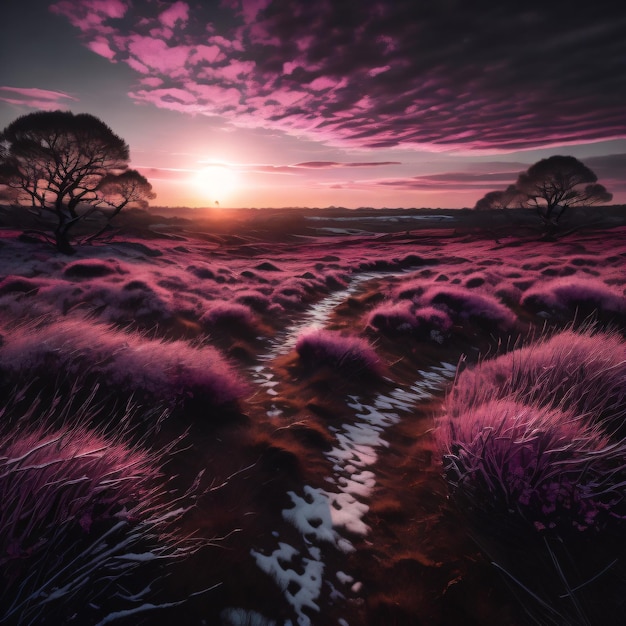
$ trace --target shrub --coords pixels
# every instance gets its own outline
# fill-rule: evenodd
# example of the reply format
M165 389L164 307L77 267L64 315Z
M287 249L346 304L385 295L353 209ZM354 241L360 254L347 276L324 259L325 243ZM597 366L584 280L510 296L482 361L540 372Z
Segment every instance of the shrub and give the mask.
M326 365L338 370L350 372L358 372L362 374L378 374L380 370L380 361L371 345L364 339L354 336L345 336L336 331L322 330L313 330L305 333L298 338L295 349L299 356L302 363L308 366L315 366Z
M514 313L493 296L489 294L480 293L466 288L441 285L429 288L419 302L438 308L444 308L454 320L462 322L467 321L488 326L490 330L494 329L501 331L508 331L513 329L517 323L517 319Z
M200 319L201 324L210 329L217 327L229 326L237 328L241 330L252 331L256 329L257 325L256 317L248 306L234 302L228 302L224 301L211 304L209 309L204 313Z
M0 281L0 295L20 293L29 293L36 294L40 287L40 284L36 281L32 279L18 276L9 275Z
M123 269L118 262L111 260L106 261L98 259L84 259L76 261L67 264L64 270L64 275L69 278L91 278L107 276L117 274L124 274L128 271Z
M512 398L530 404L571 411L578 415L585 415L597 422L602 423L607 432L622 436L626 433L626 346L617 332L595 332L590 328L577 332L568 330L550 337L542 337L535 343L482 362L472 369L467 369L459 375L449 399L449 410L454 416L458 412L496 398Z
M452 323L446 312L432 307L417 308L414 304L406 300L393 304L383 304L373 309L368 316L368 326L387 334L410 334L422 339L429 338L442 337L450 330Z
M106 325L79 319L64 319L58 323L22 326L8 333L5 343L0 348L0 372L14 380L29 380L38 375L46 378L50 372L59 372L72 379L85 371L95 378L103 390L150 401L163 402L170 406L218 406L234 402L245 392L246 387L218 351L209 345L194 347L183 340L169 341L149 338L144 334L122 331Z
M540 530L557 528L564 532L573 526L580 531L603 528L609 518L626 514L620 482L626 478L626 443L614 446L597 426L593 426L582 417L556 409L499 398L463 410L457 409L453 417L447 419L439 434L442 448L446 478L452 486L453 496L482 515L489 516L489 510L507 516L513 511Z
M28 413L15 416L3 411L0 434L0 623L95 623L118 610L143 611L146 606L157 609L159 600L151 588L151 580L165 573L149 569L157 560L163 568L174 559L187 557L203 543L183 538L179 533L181 519L194 502L194 491L176 497L160 472L160 467L172 452L171 446L157 452L148 452L140 441L132 445L124 441L125 433L113 434L93 431L86 424L95 418L92 405L83 405L75 410L67 406L65 398L57 397L50 410L43 410L35 404ZM63 425L53 426L62 415L66 416ZM135 576L142 571L143 581ZM128 415L121 421L128 423Z
M256 311L261 312L266 311L269 307L271 303L269 297L258 291L254 290L247 290L236 293L235 301L245 305Z
M402 301L398 303L385 303L374 308L368 315L368 325L375 329L389 334L411 332L417 327L416 320L413 310L413 304L409 301Z
M523 306L535 311L544 310L560 318L569 318L576 308L584 315L596 312L602 317L613 316L620 316L626 313L626 298L622 292L605 284L601 281L588 278L569 277L538 284L525 292L521 300Z

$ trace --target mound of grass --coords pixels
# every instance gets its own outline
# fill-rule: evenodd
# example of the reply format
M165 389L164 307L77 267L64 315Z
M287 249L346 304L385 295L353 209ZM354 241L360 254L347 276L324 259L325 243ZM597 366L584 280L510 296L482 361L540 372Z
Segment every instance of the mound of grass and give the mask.
M550 337L544 336L535 343L483 361L473 368L465 370L458 378L448 400L448 412L451 418L456 418L467 409L495 399L510 398L529 404L570 411L577 415L584 415L595 422L602 424L605 431L619 438L626 434L626 345L617 332L597 332L590 328L577 331L567 330Z
M515 513L540 530L555 529L567 532L572 526L580 531L603 528L610 517L623 517L626 512L619 483L626 479L626 442L616 447L597 426L570 412L503 399L496 399L458 412L458 417L448 420L440 434L444 451L444 469L447 480L453 487L453 495L470 508L480 507L480 514L485 515L489 511L505 516Z
M11 330L0 350L0 368L6 385L15 380L48 379L51 373L59 373L70 379L86 373L98 382L101 390L123 397L132 396L139 400L208 412L211 408L236 402L247 390L246 386L222 355L212 346L194 346L183 340L171 341L150 338L144 334L123 331L103 324L77 318L67 318L58 322L26 325Z
M64 275L69 278L94 278L119 274L124 274L128 271L123 269L118 262L114 260L88 259L82 259L67 264L64 270Z
M410 301L403 300L396 303L387 303L379 305L370 311L367 321L369 327L388 335L407 335L414 336L420 339L431 339L438 340L447 334L452 326L452 322L445 311L431 307L419 308Z
M19 276L9 275L4 278L0 281L0 295L22 293L28 293L35 294L40 289L40 283L32 279Z
M209 309L204 313L200 319L200 323L207 329L228 327L244 331L251 332L255 331L257 327L257 318L248 305L228 301L212 303Z
M573 311L578 310L581 315L586 316L595 313L601 320L620 320L626 312L626 297L623 291L609 286L599 279L577 277L573 276L539 283L526 291L521 298L521 305L535 312L542 311L558 319L570 319Z
M446 400L446 411L438 430L444 473L450 487L451 501L469 525L471 533L492 563L503 573L534 623L559 624L623 623L625 611L616 608L623 598L624 552L614 539L622 535L626 518L626 427L626 345L617 333L597 332L590 328L577 332L568 330L466 369L458 377Z
M517 325L517 319L514 313L492 295L467 288L448 286L432 286L419 301L436 308L442 308L457 322L468 322L489 328L489 329L504 332L512 330Z
M158 608L165 600L152 590L152 580L164 574L172 561L191 555L203 543L186 539L180 532L180 521L194 503L194 491L176 497L160 471L172 452L172 447L150 452L141 439L132 444L125 440L127 433L97 432L87 425L95 419L93 405L85 404L75 409L62 397L57 397L51 409L45 410L36 403L25 413L15 415L4 409L0 429L0 623L14 624L39 623L106 623L119 611L138 613Z
M301 363L310 368L322 366L328 366L336 370L352 374L357 373L364 375L379 375L381 368L381 362L372 346L365 340L356 336L344 335L337 331L321 330L313 330L305 333L298 338L295 349L299 356Z

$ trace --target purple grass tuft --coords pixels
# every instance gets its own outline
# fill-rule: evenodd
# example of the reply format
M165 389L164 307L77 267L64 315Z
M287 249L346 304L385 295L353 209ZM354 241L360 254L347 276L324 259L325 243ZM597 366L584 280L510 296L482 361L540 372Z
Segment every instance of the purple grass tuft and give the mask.
M616 447L598 428L591 425L583 418L555 409L525 404L505 399L498 399L461 411L456 407L457 416L447 420L439 435L444 452L444 472L452 486L453 496L472 507L480 507L483 514L490 510L506 515L514 511L538 530L575 528L580 531L603 528L609 518L626 518L626 508L620 483L626 478L626 442Z
M521 305L532 310L543 310L557 317L570 318L574 310L579 309L584 315L595 311L602 316L620 316L626 314L626 297L623 291L607 285L600 280L590 278L568 277L540 283L524 293L521 300Z
M141 441L131 445L125 442L125 428L115 434L94 431L85 425L93 420L97 413L88 402L74 410L65 398L56 397L49 410L35 402L26 414L10 415L4 409L0 429L0 623L39 623L44 614L46 623L69 623L96 623L118 608L130 610L151 601L156 609L163 600L155 597L145 581L162 574L151 570L151 563L158 561L165 570L172 561L189 556L206 542L191 540L181 534L181 520L194 503L198 488L176 496L159 470L173 452L172 445L158 451L147 451Z
M617 332L594 332L591 328L578 332L567 330L550 338L544 337L535 343L482 362L472 369L465 370L459 377L450 395L452 413L493 399L510 397L526 403L570 410L602 423L607 432L626 434L626 345Z
M83 259L66 264L64 275L69 278L93 278L127 273L127 270L123 269L119 263L115 260Z
M301 362L308 366L321 366L326 365L336 369L351 372L359 372L363 374L380 374L381 362L373 348L367 341L359 337L343 335L337 331L321 330L315 330L305 333L299 337L295 348L300 358Z
M126 395L176 406L204 404L207 409L234 402L246 392L246 386L219 352L209 345L194 347L183 340L169 341L149 338L139 333L125 332L106 325L78 319L66 319L49 325L31 325L13 330L0 348L0 372L24 380L51 372L62 372L72 378L84 372L96 377L101 388Z

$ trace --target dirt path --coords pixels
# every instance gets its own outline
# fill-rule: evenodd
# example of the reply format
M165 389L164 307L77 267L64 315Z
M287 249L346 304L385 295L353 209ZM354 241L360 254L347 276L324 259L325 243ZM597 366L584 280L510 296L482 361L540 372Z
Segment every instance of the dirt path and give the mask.
M383 390L374 390L365 397L351 394L342 396L336 405L340 408L328 428L333 442L331 448L323 453L327 472L314 485L306 484L299 490L288 492L291 506L275 512L275 527L271 544L254 546L250 553L259 568L273 579L282 591L285 604L290 606L298 626L335 623L343 626L351 622L341 615L354 615L354 609L363 603L362 592L363 586L358 573L350 569L351 556L357 549L356 544L365 541L370 531L366 519L377 484L375 469L380 451L390 446L385 437L386 431L414 411L417 405L430 399L434 390L442 387L454 374L456 367L448 362L425 371L418 371L416 380L408 385L401 385L389 380L384 381ZM282 411L279 407L285 381L280 378L285 374L275 362L292 351L301 332L313 328L324 328L335 308L366 287L367 282L381 277L383 273L370 272L357 275L346 289L333 293L310 307L298 320L272 341L266 353L259 356L261 364L253 367L252 378L266 395L256 406L271 420L281 421Z

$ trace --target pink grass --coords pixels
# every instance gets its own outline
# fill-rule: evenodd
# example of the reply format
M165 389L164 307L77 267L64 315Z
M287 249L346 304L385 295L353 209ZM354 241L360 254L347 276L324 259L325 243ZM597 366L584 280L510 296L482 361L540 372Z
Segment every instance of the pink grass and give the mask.
M529 289L522 295L521 305L536 311L542 310L558 317L571 317L578 308L583 314L596 312L603 316L623 316L626 312L626 297L623 290L609 286L598 279L574 277L568 277L540 283Z
M458 378L450 396L451 413L482 403L487 399L512 397L522 402L573 411L579 415L587 415L592 419L603 423L608 432L626 433L623 424L626 419L626 344L617 332L595 332L591 329L575 332L569 329L551 337L543 337L535 343L482 362L472 369L465 370Z
M338 370L350 372L359 372L363 374L376 374L380 372L381 362L371 345L365 340L359 337L344 335L336 331L322 330L315 330L305 333L299 337L295 348L302 363L310 367L326 365Z
M212 303L208 310L204 313L200 319L201 324L209 329L226 325L233 325L252 332L257 326L257 319L255 315L247 305L234 302L223 301Z
M446 312L432 307L419 308L410 301L405 300L395 303L385 303L374 308L367 317L367 322L369 327L389 335L399 334L404 335L413 335L421 339L437 337L442 337L447 334L452 326L452 322Z
M623 425L626 414L626 345L617 333L596 333L589 329L583 332L565 331L551 338L542 338L534 344L482 362L460 374L446 401L446 412L438 433L446 474L455 498L471 508L518 513L538 529L555 528L599 529L612 520L626 520L626 502L624 491L626 480L626 442Z
M23 380L57 371L71 378L86 373L96 377L101 387L110 391L155 402L163 402L171 406L204 403L208 408L234 402L246 392L246 386L221 354L211 346L193 346L183 340L171 341L150 338L139 333L125 332L102 324L75 318L71 318L47 325L28 325L11 331L0 349L0 368L5 374Z
M442 308L449 313L453 320L486 324L493 330L506 331L512 330L517 325L517 319L513 312L492 295L461 287L445 286L432 286L419 301L437 308Z
M138 588L134 573L140 569L144 576L156 576L150 564L158 560L165 569L171 561L191 554L203 544L180 535L180 520L194 504L194 491L177 496L162 476L160 468L172 453L172 445L157 451L149 451L141 440L131 445L125 442L126 433L124 427L114 435L104 431L96 432L86 425L94 419L95 411L89 402L74 409L65 398L57 396L49 409L44 409L37 399L26 413L16 415L4 409L0 429L0 623L46 623L65 623L70 614L77 623L95 623L116 607L133 609L149 600L157 608L162 599L151 596L151 585L145 586L145 578ZM129 414L122 423L130 422Z

